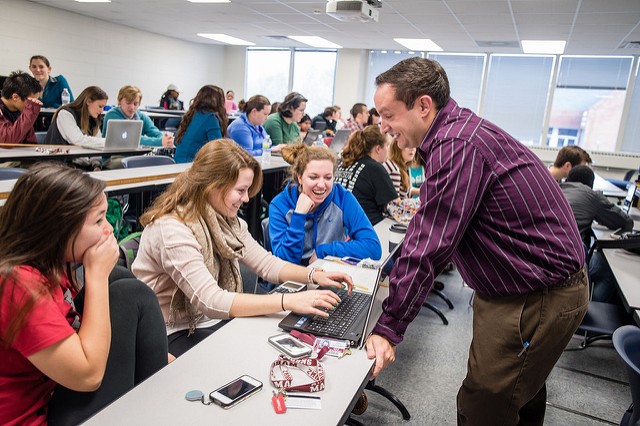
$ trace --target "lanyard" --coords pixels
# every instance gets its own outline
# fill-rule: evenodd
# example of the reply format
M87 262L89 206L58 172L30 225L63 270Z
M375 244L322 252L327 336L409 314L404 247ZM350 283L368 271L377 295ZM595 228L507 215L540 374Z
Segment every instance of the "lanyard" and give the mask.
M288 391L316 392L324 390L325 386L325 374L324 369L317 359L311 358L307 358L293 359L285 355L280 355L272 364L270 370L270 376L272 383L276 388ZM289 370L289 367L294 367L299 369L312 379L312 382L304 384L293 385L293 376ZM280 371L280 379L276 374L276 370Z

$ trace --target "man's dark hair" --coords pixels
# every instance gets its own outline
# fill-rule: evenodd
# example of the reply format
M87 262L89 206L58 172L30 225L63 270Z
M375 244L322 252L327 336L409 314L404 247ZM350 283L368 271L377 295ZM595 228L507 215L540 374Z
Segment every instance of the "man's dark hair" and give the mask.
M578 146L574 145L570 145L562 148L558 153L553 165L558 168L562 167L568 161L571 165L573 167L586 163L587 164L591 164L592 160L589 154L582 148Z
M325 108L323 113L322 115L325 119L329 119L336 111L333 107L330 106Z
M357 103L352 106L352 107L350 111L351 116L355 119L355 118L358 114L363 113L367 110L367 105L363 103Z
M416 100L421 96L426 95L430 96L438 109L446 105L450 97L450 88L448 79L445 70L438 62L428 59L416 57L412 57L399 62L390 69L377 76L376 81L376 87L386 83L395 88L395 98L404 103L408 109L413 108Z
M26 73L21 71L15 71L8 76L3 83L1 95L6 99L11 98L12 94L16 94L23 100L32 95L39 94L42 90L40 83L37 79Z
M593 171L589 166L585 165L579 165L572 167L566 179L567 182L578 182L588 186L589 188L593 188L594 181L595 179L595 175Z

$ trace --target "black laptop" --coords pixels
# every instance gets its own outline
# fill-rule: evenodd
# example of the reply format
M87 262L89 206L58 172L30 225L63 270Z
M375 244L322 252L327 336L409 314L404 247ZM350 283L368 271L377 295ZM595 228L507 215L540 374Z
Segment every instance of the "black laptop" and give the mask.
M315 335L340 339L349 340L352 347L358 347L365 336L376 299L376 294L381 282L387 278L392 269L401 244L398 244L385 259L378 271L377 277L371 293L359 292L355 287L351 294L347 296L347 290L338 291L341 302L328 318L312 315L301 315L291 312L279 323L279 327L286 331L296 330Z

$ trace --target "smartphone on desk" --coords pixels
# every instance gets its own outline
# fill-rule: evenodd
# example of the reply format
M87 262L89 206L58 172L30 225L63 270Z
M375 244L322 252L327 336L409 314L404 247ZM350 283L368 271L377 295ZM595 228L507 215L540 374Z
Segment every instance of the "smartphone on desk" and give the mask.
M230 408L261 390L263 386L262 382L248 375L244 375L231 382L213 391L209 395L210 399L216 404L225 409Z

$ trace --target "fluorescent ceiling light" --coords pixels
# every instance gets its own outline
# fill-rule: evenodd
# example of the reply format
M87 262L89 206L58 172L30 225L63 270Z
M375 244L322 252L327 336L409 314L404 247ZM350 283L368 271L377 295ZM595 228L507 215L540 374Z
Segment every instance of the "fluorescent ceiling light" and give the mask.
M111 2L111 0L75 0L76 2L91 3L104 3Z
M343 47L321 37L313 36L286 36L289 38L310 46L318 48L341 48Z
M410 50L415 51L443 51L443 49L430 39L414 39L398 38L394 38L394 41L404 46Z
M252 46L256 44L248 41L222 34L198 33L197 35L201 37L207 38L224 43L234 45L239 45Z
M229 3L232 1L230 0L186 0L193 3Z
M566 41L560 40L522 40L521 43L523 52L530 54L563 54L566 46Z

